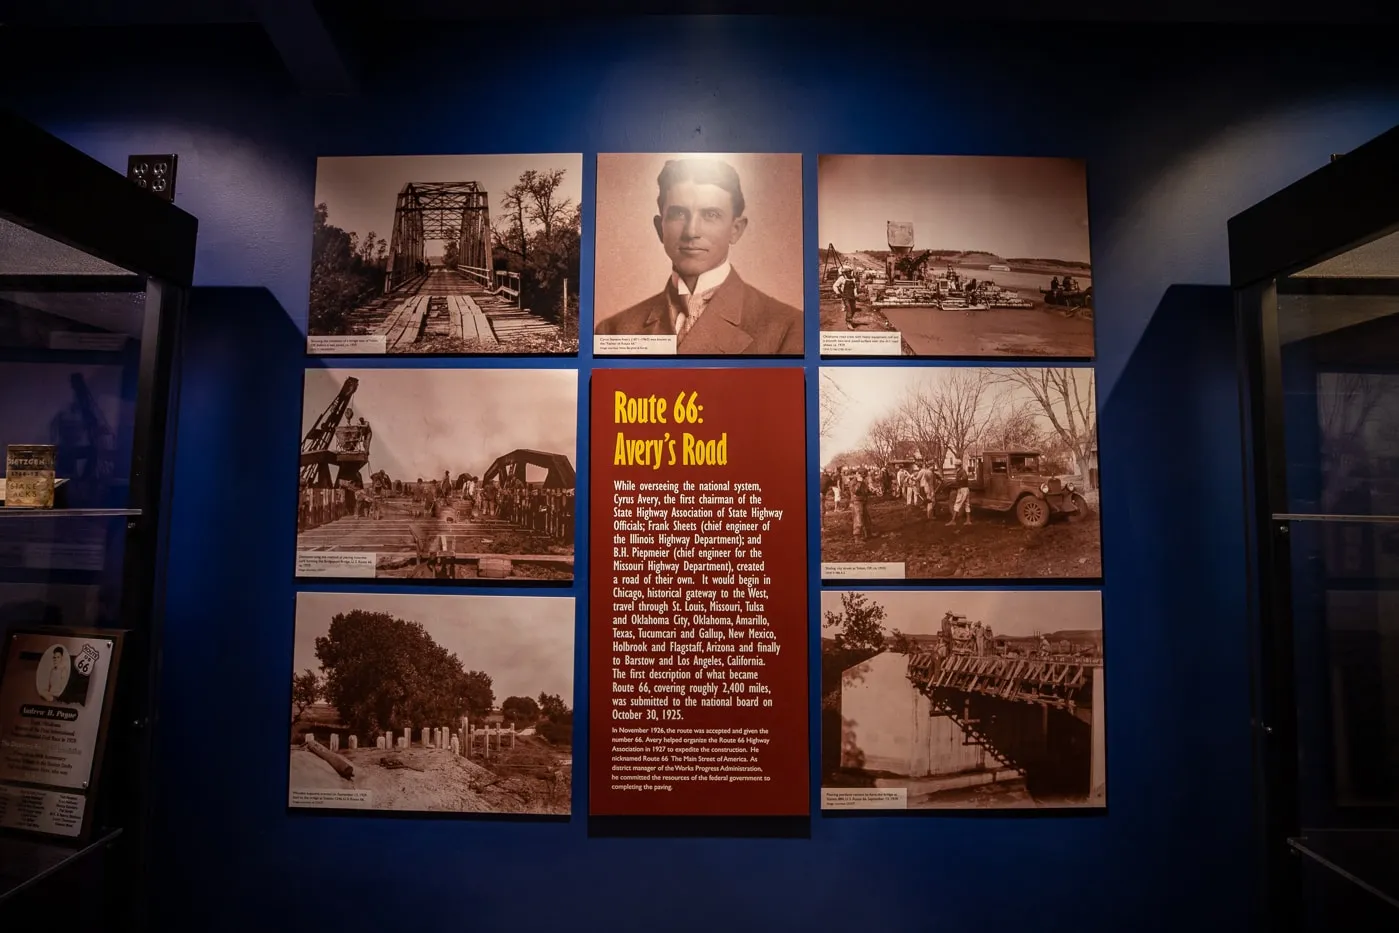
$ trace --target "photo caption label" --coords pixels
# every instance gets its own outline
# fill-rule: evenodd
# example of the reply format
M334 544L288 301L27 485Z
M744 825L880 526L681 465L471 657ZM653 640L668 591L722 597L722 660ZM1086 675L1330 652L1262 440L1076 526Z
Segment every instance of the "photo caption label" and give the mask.
M334 553L298 551L296 561L296 576L301 577L363 578L374 579L376 571L377 554L373 552L344 552Z
M898 331L867 332L845 331L821 331L820 336L820 354L824 356L900 356L902 352L902 337Z
M337 354L362 355L379 355L387 353L387 335L315 335L307 337L307 353L330 355Z

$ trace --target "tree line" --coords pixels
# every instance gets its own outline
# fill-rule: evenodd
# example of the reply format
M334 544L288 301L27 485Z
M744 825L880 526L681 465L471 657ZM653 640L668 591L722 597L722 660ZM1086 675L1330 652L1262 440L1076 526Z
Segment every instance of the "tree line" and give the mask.
M299 721L311 706L323 700L336 708L342 722L353 733L364 736L436 724L455 724L464 714L477 722L496 707L491 675L481 670L468 670L459 658L438 644L420 623L395 617L389 613L355 610L333 616L327 635L315 639L315 652L322 672L308 668L292 677L293 722ZM571 745L572 711L561 697L543 691L536 697L509 696L500 704L504 722L520 729L534 727L539 735L553 744Z
M358 234L330 223L327 203L316 204L313 227L312 272L309 311L311 330L317 333L342 333L350 312L382 293L388 253L388 242L371 231L361 240Z
M546 171L526 170L503 197L506 215L494 230L496 268L521 273L521 306L558 323L564 338L577 337L578 305L578 283L581 260L581 208L570 199L561 197L559 191L566 173L562 168ZM567 305L564 300L567 282Z
M883 465L894 459L907 459L913 450L934 463L941 463L945 455L964 460L969 453L990 450L1038 451L1060 464L1059 472L1071 472L1084 466L1097 442L1094 375L1091 369L1030 367L999 369L969 367L943 370L937 375L908 385L889 413L872 422L861 449L843 452L829 465ZM849 403L848 397L828 374L822 375L820 431L827 437Z

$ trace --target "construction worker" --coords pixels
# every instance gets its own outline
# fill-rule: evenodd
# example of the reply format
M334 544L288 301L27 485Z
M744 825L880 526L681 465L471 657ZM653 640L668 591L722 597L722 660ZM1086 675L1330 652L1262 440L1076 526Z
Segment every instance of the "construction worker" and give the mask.
M959 511L966 509L966 517L965 524L970 525L969 487L970 483L969 476L960 458L954 460L954 465L956 469L954 479L955 497L952 508L951 518L947 524L950 526L955 525Z
M870 494L870 488L867 481L867 470L862 468L853 473L850 494L852 514L852 536L858 539L866 540L870 537L869 530L868 498Z
M917 487L925 502L925 519L930 520L934 517L936 505L936 498L940 479L930 463L925 461L917 476Z
M834 292L842 300L846 325L853 328L855 315L857 308L856 300L858 292L857 283L849 266L842 266L839 275L833 287Z

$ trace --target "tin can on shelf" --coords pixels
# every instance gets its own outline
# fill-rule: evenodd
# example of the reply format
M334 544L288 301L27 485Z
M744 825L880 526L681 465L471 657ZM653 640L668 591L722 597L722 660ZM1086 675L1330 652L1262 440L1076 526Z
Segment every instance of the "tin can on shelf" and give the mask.
M5 508L53 508L54 502L56 449L54 445L29 444L7 445L6 455Z

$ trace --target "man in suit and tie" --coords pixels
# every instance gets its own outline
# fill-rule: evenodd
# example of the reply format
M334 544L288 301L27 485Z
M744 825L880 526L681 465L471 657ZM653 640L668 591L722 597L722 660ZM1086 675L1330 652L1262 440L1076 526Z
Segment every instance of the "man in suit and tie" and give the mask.
M658 177L658 212L652 223L672 265L672 272L662 292L599 322L595 333L607 335L677 335L677 354L698 355L801 355L803 351L802 311L779 301L744 282L729 261L729 249L741 239L748 224L739 176L730 164L715 159L693 158L667 161Z

